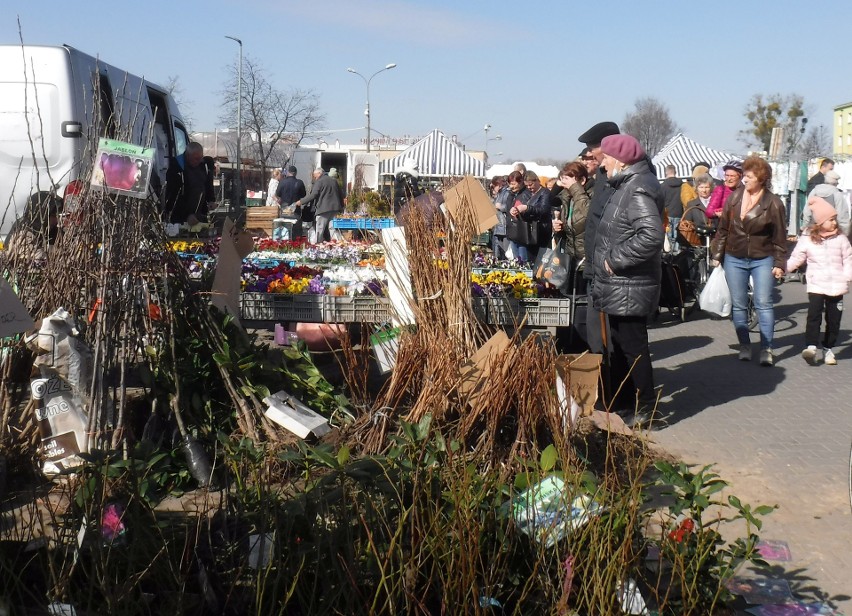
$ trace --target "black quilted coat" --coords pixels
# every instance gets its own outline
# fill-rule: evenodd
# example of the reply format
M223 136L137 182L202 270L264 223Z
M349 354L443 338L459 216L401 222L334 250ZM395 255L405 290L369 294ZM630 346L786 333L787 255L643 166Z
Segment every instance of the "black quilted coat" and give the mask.
M664 231L661 216L663 201L661 188L647 161L643 160L627 167L615 177L607 180L614 189L605 206L597 231L594 249L594 281L592 296L594 306L603 313L622 316L648 316L656 309L660 292L661 270L661 258L664 240ZM613 273L607 273L605 261Z

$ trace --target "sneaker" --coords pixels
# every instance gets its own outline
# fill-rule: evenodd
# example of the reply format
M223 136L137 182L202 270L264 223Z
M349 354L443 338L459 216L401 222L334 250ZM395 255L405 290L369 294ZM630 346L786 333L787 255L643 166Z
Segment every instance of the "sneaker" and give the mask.
M750 361L752 357L751 345L746 343L747 344L740 344L739 349L738 359L742 361Z
M809 345L802 353L803 359L810 365L816 365L816 358L817 350L815 345Z
M837 361L833 352L831 349L825 349L824 354L824 365L837 365Z
M773 354L771 349L763 349L760 353L760 366L774 366L774 361Z

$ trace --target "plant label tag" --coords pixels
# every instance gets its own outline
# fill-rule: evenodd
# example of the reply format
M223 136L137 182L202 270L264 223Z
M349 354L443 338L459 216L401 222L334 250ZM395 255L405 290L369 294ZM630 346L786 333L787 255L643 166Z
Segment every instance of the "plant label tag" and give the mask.
M312 433L318 437L328 433L331 429L326 419L312 410L299 400L287 392L282 390L262 400L268 407L264 414L268 418L303 439L308 437Z
M400 328L394 328L389 330L381 330L370 336L370 342L380 370L384 374L390 372L395 366L397 355L399 348L399 339L402 329Z

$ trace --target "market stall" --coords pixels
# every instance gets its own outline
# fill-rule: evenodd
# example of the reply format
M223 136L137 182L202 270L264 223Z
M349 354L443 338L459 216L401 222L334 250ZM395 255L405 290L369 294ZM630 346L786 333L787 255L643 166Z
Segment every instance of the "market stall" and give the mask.
M386 293L385 255L382 244L355 240L336 241L315 245L300 242L255 238L255 250L242 261L240 315L243 320L254 322L355 323L390 323L393 319L394 309ZM489 254L480 249L474 251L471 275L471 299L476 315L485 323L506 326L522 323L536 327L562 327L571 324L571 300L560 296L554 289L534 280L532 270L515 262L493 260ZM177 240L170 245L187 267L191 279L200 282L211 277L216 265L217 241ZM441 267L442 257L438 252L435 267Z

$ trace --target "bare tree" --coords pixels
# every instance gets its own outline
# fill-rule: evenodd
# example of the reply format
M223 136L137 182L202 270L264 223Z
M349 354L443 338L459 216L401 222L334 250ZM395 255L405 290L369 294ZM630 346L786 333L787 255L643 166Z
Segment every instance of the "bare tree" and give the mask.
M182 86L178 75L168 76L164 86L167 92L172 96L181 112L181 116L185 123L188 131L192 132L194 121L190 110L193 105L193 101L186 98L185 92Z
M822 156L830 155L832 152L832 138L826 126L822 124L812 128L804 138L799 145L799 153L803 159L808 160Z
M621 125L622 132L632 135L638 140L650 157L654 156L681 128L674 122L666 105L654 97L638 98L634 104L635 110L627 113Z
M325 118L320 109L318 96L311 90L289 89L280 91L269 81L266 71L258 61L247 57L243 59L241 116L242 120L242 133L250 135L251 143L248 150L261 166L262 177L266 178L267 168L285 165L290 154L301 142L308 133L323 127ZM222 96L224 100L220 120L228 126L237 126L237 98L233 96L238 70L236 62L227 69L231 77L223 84Z

